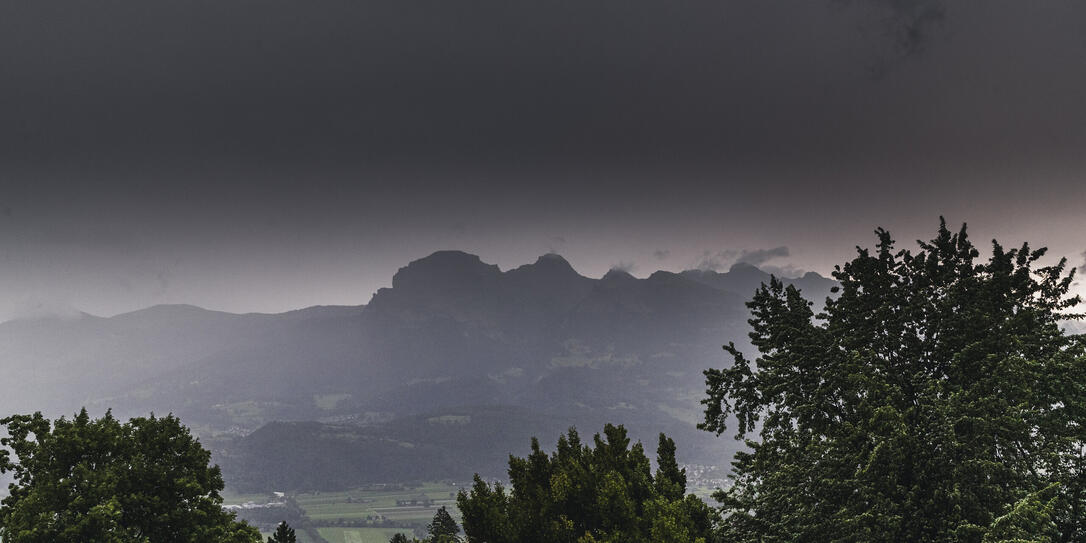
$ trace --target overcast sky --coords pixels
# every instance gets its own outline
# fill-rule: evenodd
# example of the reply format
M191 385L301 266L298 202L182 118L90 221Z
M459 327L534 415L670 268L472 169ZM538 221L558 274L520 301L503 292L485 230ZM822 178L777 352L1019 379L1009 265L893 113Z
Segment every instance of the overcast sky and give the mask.
M1041 243L1081 264L1086 235L1086 4L1077 0L1016 1L860 0L369 1L199 0L164 2L72 1L0 3L0 319L74 308L104 316L160 303L188 303L230 311L279 311L316 304L362 304L404 264L438 249L461 248L508 269L556 250L585 275L600 276L613 266L631 267L636 275L749 260L786 270L828 272L882 225L903 242L931 236L942 213L952 223L969 222L975 239Z

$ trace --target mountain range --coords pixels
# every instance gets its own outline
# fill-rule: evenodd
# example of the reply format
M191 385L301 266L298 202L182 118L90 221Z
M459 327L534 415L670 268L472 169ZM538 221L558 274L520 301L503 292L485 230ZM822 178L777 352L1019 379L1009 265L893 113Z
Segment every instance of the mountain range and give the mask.
M676 438L685 461L725 464L734 447L732 439L698 432L703 369L728 363L720 346L730 341L747 347L746 301L770 275L751 265L737 264L728 271L694 270L677 273L658 271L643 279L615 269L598 279L581 276L561 255L546 254L533 263L504 271L462 251L441 251L407 264L364 306L313 307L280 314L230 314L181 305L159 306L107 318L84 315L0 323L0 357L6 371L0 390L0 413L42 411L55 416L86 406L95 413L110 409L119 416L173 412L213 448L229 482L243 488L317 488L438 476L465 477L476 471L500 477L507 454L525 449L530 436L539 435L545 444L570 425L591 433L607 422L625 423L635 436L650 444L661 430ZM835 282L810 272L789 281L813 301L824 301Z

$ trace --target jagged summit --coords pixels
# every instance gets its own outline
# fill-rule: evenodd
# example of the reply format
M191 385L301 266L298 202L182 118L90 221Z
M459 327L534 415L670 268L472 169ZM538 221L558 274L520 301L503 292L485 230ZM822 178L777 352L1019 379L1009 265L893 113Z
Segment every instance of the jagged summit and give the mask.
M412 262L398 271L393 279L393 289L383 289L374 297L387 299L393 290L412 299L423 295L428 302L433 302L432 296L439 293L458 299L461 304L466 299L476 304L481 299L489 299L501 293L517 303L525 303L528 299L556 297L566 300L560 304L564 306L584 295L595 285L617 286L645 281L620 268L612 268L600 280L581 276L565 258L554 252L543 254L534 261L504 272L496 265L485 263L479 256L459 250L442 250ZM654 272L650 277L652 283L673 282L681 278L749 298L761 284L769 281L770 274L751 263L737 262L725 272L708 269L687 270L677 273ZM836 282L813 272L809 272L798 278L782 278L785 283L796 285L816 300L821 300Z
M483 263L479 256L461 251L444 250L435 252L428 256L414 261L399 269L393 278L393 288L409 287L424 288L428 290L456 283L460 284L465 283L484 281L500 274L499 266Z
M606 282L636 281L636 279L632 274L625 270L617 268L611 268L601 279L601 281Z
M536 260L536 264L549 263L555 263L569 265L569 262L563 257L559 254L554 252L549 252L542 255Z
M551 252L538 257L534 263L523 265L509 271L508 274L543 273L550 275L573 275L580 276L566 259L559 254Z
M729 273L742 272L751 272L756 271L761 272L761 270L756 266L752 264L745 262L736 262L729 268Z
M478 269L497 270L498 266L483 263L479 256L459 250L441 250L424 257L413 261L399 271L435 268L458 269Z

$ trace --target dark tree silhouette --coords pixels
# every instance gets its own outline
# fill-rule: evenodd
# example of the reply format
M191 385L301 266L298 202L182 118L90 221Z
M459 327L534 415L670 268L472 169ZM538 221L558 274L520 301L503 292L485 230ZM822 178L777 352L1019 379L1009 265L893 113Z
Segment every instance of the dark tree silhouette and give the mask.
M444 506L442 506L435 514L432 521L428 527L428 533L434 543L441 543L455 541L459 541L460 528Z
M278 525L274 534L268 538L267 543L296 543L296 539L295 530L293 529L284 521Z

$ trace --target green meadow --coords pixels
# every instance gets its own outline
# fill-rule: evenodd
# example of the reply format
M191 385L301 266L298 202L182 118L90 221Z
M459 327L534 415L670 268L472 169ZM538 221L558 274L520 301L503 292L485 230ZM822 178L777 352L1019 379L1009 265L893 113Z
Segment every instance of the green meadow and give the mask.
M429 482L418 485L376 485L343 491L309 492L289 495L303 512L308 521L302 525L292 525L296 530L299 543L386 543L396 532L412 536L415 530L424 530L440 507L445 506L459 522L460 516L454 499L461 486L447 482ZM242 494L227 491L223 493L225 504L236 504L250 502L261 503L269 501L273 498L265 494ZM412 505L396 504L404 500L425 502Z

